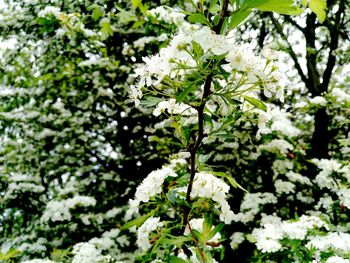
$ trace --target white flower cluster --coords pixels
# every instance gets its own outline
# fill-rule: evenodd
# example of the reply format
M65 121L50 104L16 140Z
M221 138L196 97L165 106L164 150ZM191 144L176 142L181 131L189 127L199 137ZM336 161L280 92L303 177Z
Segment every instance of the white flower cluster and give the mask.
M162 113L167 112L172 115L175 114L188 115L192 115L196 113L196 112L194 109L187 105L183 103L176 103L176 100L174 99L168 99L170 100L166 100L159 102L153 113L154 116L158 116Z
M153 197L161 193L163 184L165 179L170 176L173 177L177 177L177 175L169 166L162 167L164 168L153 171L143 180L141 184L137 187L134 199L129 199L129 208L125 216L128 221L132 216L134 214L139 212L139 206L141 203L145 203L149 201L151 197Z
M228 224L232 222L234 215L233 211L231 211L230 207L227 201L226 202L227 194L230 190L230 186L220 179L213 175L208 172L201 172L195 174L194 181L191 196L192 198L199 197L209 198L218 203L218 207L221 211L220 220Z
M258 119L259 123L258 124L259 129L257 133L258 140L262 134L269 134L275 131L279 132L280 134L285 135L289 137L294 137L298 136L301 132L298 128L294 126L291 120L291 114L284 111L277 107L274 108L265 112L260 112Z
M8 180L9 184L6 190L6 193L4 197L5 200L9 199L13 199L17 198L17 194L20 193L26 192L37 193L41 193L45 191L45 188L41 185L40 181L40 177L28 174L23 174L13 173L11 172L8 176Z
M169 24L173 24L180 25L185 22L185 15L178 10L165 6L161 6L148 10L148 15L152 16Z
M240 208L240 213L234 215L234 221L237 222L241 222L245 224L254 220L255 216L259 213L262 205L269 204L273 204L277 203L277 198L271 193L262 193L258 192L260 193L248 193L245 195Z
M350 234L346 233L338 232L340 233L332 232L324 236L316 236L310 237L310 241L306 245L309 249L311 246L321 251L334 250L338 250L346 253L350 253Z
M49 201L43 214L41 218L42 223L43 222L47 222L51 220L52 222L59 221L67 221L71 220L72 216L70 209L72 209L76 207L84 207L95 206L96 204L96 199L92 197L86 196L74 196L73 198L69 198L65 200L59 200L61 201L53 200Z
M144 251L147 251L151 246L149 239L149 236L150 232L155 231L158 227L162 227L163 225L163 223L159 222L160 218L158 217L150 217L138 228L137 233L137 240L136 242L139 248L140 248Z
M308 185L312 186L311 180L309 178L298 173L292 172L294 171L290 171L286 173L286 177L292 182Z
M38 13L39 18L40 17L46 17L52 15L56 17L57 19L61 13L60 9L56 7L52 6L47 6L42 10Z
M343 90L339 88L333 88L330 94L331 94L331 96L335 97L337 102L350 102L350 94L347 93Z
M230 245L233 250L237 249L238 247L245 239L244 233L240 232L235 232L230 238L231 240Z
M278 179L274 181L274 185L276 190L276 193L280 195L281 194L287 194L294 193L295 191L295 185L293 183L286 181L280 180L282 179Z
M349 259L345 259L341 257L337 256L333 256L329 258L328 258L326 262L324 263L350 263L350 260Z
M179 33L170 42L168 46L160 50L159 54L149 57L143 57L144 63L135 68L135 77L138 77L138 84L132 87L129 92L132 99L136 98L139 99L140 92L138 90L146 86L158 85L166 75L172 78L178 76L182 76L196 69L196 62L186 49L192 49L192 43L195 42L199 44L204 52L204 56L209 58L210 55L221 55L226 54L226 63L225 68L228 72L241 73L247 77L247 84L241 84L242 91L237 91L237 95L240 96L244 94L248 87L252 87L253 83L260 82L264 89L264 94L269 97L275 92L277 97L283 102L283 90L284 80L283 75L278 69L278 65L261 56L255 56L251 51L251 47L245 45L239 46L235 44L230 36L217 35L207 27L200 28L193 26L186 28L180 28ZM230 82L240 82L241 77L236 74L231 75ZM178 63L186 65L186 67L179 67Z
M294 150L294 146L290 143L287 141L283 139L273 139L267 143L263 144L258 147L258 151L262 152L260 151L264 150L270 152L275 152L285 155L290 151Z
M86 242L82 242L75 245L74 245L72 253L74 254L74 256L72 260L72 263L86 263L107 262L112 262L112 258L111 257L107 255L107 256L102 255L100 250L99 250L92 244Z
M320 96L316 96L316 97L311 98L309 102L312 104L321 106L325 106L327 102L327 101L324 97Z
M258 249L265 253L269 253L276 252L282 249L282 245L279 241L284 238L304 240L307 236L308 231L315 228L324 228L328 229L327 224L319 218L315 216L310 216L302 215L298 221L290 222L282 222L281 218L273 217L268 217L262 220L262 228L257 228L253 230L252 234L256 241L256 245Z
M22 263L55 263L57 262L47 259L34 259L30 260L22 261Z

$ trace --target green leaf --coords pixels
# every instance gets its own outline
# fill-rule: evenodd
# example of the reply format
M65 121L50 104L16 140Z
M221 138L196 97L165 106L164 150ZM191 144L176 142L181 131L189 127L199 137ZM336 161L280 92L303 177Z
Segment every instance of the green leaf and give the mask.
M325 0L309 0L309 7L316 15L318 19L321 23L325 20L326 16L326 11L327 5Z
M106 40L109 36L113 35L113 32L110 21L108 18L105 18L101 20L100 23L101 30L100 31L102 35L101 38L101 40Z
M231 15L229 25L229 29L233 29L235 28L241 23L250 15L251 11L251 9L241 9L235 12Z
M191 14L188 18L189 22L194 23L198 23L208 25L209 27L211 26L209 21L208 20L203 14L199 13L194 13L196 14Z
M284 1L278 0L249 0L244 4L246 4L246 8L256 9L262 11L276 12L277 13L289 15L296 15L300 14L304 11L297 6L296 6L293 0L282 0Z
M191 230L191 231L195 237L200 243L205 244L207 240L206 239L198 230L194 229Z
M156 106L159 102L163 101L163 99L156 97L151 96L147 96L145 99L141 100L140 105L141 105L145 107L152 107Z
M267 107L261 100L251 97L247 96L243 96L245 100L255 107L256 108L257 108L266 112L267 111Z
M92 18L95 22L96 21L103 15L103 11L102 11L101 7L95 4L93 5L92 14Z
M146 220L152 216L157 212L158 208L156 208L147 214L143 215L140 217L128 222L127 223L123 225L121 229L124 230L128 229L134 226L138 227L142 225Z
M179 102L177 103L183 102L188 94L196 90L197 88L197 86L192 83L188 83L188 86L183 89L185 90L182 90L180 94L176 96L176 102Z
M246 192L247 192L247 190L243 188L240 184L237 183L235 179L231 176L223 172L219 172L211 171L209 172L212 173L214 175L221 177L226 178L232 187L241 189L242 190Z
M131 0L133 8L136 9L141 5L142 5L142 0Z
M219 225L215 226L215 228L214 229L210 231L210 233L208 237L208 240L212 239L215 235L217 233L221 231L225 225L224 223L220 223Z
M170 256L169 260L171 260L168 262L173 263L188 263L188 261L186 261L178 257L174 256Z
M177 247L181 248L185 242L191 241L193 239L190 237L180 236L176 236L168 235L166 236L171 238L167 238L163 241L168 245L173 245Z

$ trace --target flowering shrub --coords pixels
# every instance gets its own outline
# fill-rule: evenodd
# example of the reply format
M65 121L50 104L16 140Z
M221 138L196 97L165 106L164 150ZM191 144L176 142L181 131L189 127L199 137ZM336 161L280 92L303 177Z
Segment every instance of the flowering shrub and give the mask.
M349 163L349 96L347 72L340 62L329 84L329 90L305 82L312 93L308 95L296 74L304 81L303 68L299 63L304 63L313 79L320 74L312 70L326 69L321 81L327 80L330 67L324 59L314 59L315 54L323 54L327 48L316 49L328 40L327 34L313 34L313 27L303 26L304 19L319 29L332 24L347 25L345 1L330 3L328 18L324 0L296 1L224 1L159 1L107 1L89 2L71 1L43 3L39 1L8 2L8 9L1 10L2 36L12 47L2 51L1 99L4 105L0 111L2 167L0 197L4 201L0 206L1 251L0 261L41 262L232 262L236 261L263 262L349 262ZM307 62L292 51L299 47L297 42L289 44L296 28L281 29L281 21L292 21L291 25L317 37L316 44L306 43ZM329 118L329 156L314 155L315 137L323 111ZM272 43L278 43L275 31L283 37L281 43L256 49L255 42L265 43L264 30L270 25ZM331 38L330 56L346 60L345 50L334 48L336 38ZM261 37L246 37L262 21ZM278 50L289 50L296 69L292 68L289 58ZM270 19L268 23L259 16L263 11L275 12L262 14ZM287 15L298 15L300 25ZM306 7L312 11L301 14Z

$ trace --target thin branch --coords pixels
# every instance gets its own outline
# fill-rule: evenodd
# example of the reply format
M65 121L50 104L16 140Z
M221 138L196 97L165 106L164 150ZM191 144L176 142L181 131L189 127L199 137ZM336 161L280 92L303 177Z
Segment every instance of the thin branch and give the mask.
M301 26L295 21L290 17L288 16L283 16L285 20L286 21L293 25L295 27L299 30L304 34L305 34L305 28L304 28Z
M287 36L283 33L283 29L281 25L273 16L274 15L270 15L270 17L272 21L275 26L277 31L281 36L283 40L287 42L288 47L290 50L290 54L294 62L296 68L302 80L306 85L309 81L304 73L298 60L298 58L292 47L292 46L289 42Z
M339 10L337 11L335 20L334 25L328 28L332 37L331 38L331 39L328 58L327 65L322 77L322 83L320 88L322 92L323 92L327 91L328 87L336 61L336 57L334 53L334 51L338 48L339 42L339 37L341 21L341 16L344 11L345 13L345 0L340 0L339 6Z

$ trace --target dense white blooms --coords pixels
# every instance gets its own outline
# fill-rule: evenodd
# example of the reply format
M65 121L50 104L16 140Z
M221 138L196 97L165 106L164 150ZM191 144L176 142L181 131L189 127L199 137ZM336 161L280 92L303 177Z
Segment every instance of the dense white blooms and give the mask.
M310 237L310 241L305 245L309 248L312 246L317 249L321 251L326 251L330 249L334 249L342 251L348 253L350 252L350 234L346 233L339 233L331 232L324 236L316 236Z
M22 261L22 263L54 263L56 262L48 259L34 259L30 260Z
M247 193L244 197L243 201L242 201L240 209L240 213L234 215L234 221L236 222L240 222L247 223L254 220L255 216L260 212L261 206L262 206L266 204L273 204L277 203L277 198L271 193Z
M149 15L155 17L159 20L162 20L170 24L175 24L179 25L183 23L184 23L184 21L185 15L178 10L165 6L159 6L156 8L154 8L147 11Z
M209 198L218 203L218 207L221 211L220 220L228 224L233 220L234 213L231 210L229 205L226 200L228 191L229 193L230 186L220 179L216 177L208 172L201 172L195 174L191 196L193 198L198 197L202 197Z
M339 189L337 192L338 197L339 195L340 203L343 205L348 208L350 208L350 189L348 188L346 189Z
M315 216L310 216L302 215L298 220L293 222L283 221L277 218L273 217L266 217L262 222L262 228L255 228L252 233L252 234L255 239L257 248L263 252L274 252L278 251L283 248L280 242L283 238L304 240L307 236L308 231L315 228L324 228L328 229L327 224L319 218Z
M333 257L328 258L326 262L324 263L350 263L350 260L349 259L345 259L338 256L331 256Z
M230 238L231 240L230 245L232 249L237 249L237 248L245 239L244 233L240 232L235 232Z
M305 176L302 175L298 173L292 172L294 171L288 171L290 172L286 173L286 177L292 182L296 182L302 184L308 185L312 185L311 180Z
M313 97L312 100L311 98L309 102L312 104L323 106L325 106L327 102L325 98L321 96L315 96L317 97Z
M72 260L72 263L88 263L107 262L111 262L111 257L109 256L104 256L102 255L100 250L99 250L92 244L84 242L77 244L73 246L73 251L71 252L75 255L74 256Z
M184 75L195 70L196 66L196 62L186 49L193 50L193 42L197 43L203 49L205 56L226 54L226 61L229 63L224 66L229 73L237 72L230 77L230 82L240 82L241 77L239 75L245 76L247 79L246 83L239 83L242 87L234 92L239 98L246 93L256 98L256 94L250 91L253 87L253 83L259 82L263 86L265 95L271 97L273 93L282 101L284 100L283 96L284 76L278 69L278 65L273 62L269 62L263 57L254 55L251 46L235 44L232 37L220 35L216 34L207 27L198 28L197 26L188 26L179 28L179 33L172 39L167 47L161 49L159 53L153 56L143 58L144 63L135 68L135 72L134 76L138 78L138 83L135 91L135 86L132 86L131 97L137 101L140 93L136 90L146 86L157 85L167 76L171 78ZM186 65L186 67L179 66L178 63Z
M283 193L287 194L294 193L295 191L295 185L292 183L287 181L283 181L279 179L277 179L274 183L274 184L276 191L277 194L283 194Z
M177 177L177 174L173 171L171 167L166 166L161 169L156 170L152 172L143 180L141 184L137 187L134 199L129 199L129 208L126 214L126 219L130 219L133 214L138 212L140 203L145 203L149 201L151 197L153 197L160 193L161 193L163 184L165 179L170 176L173 177Z
M174 99L168 99L170 100L166 100L159 102L157 106L153 112L153 115L158 116L162 113L168 112L170 115L176 114L187 115L192 115L196 113L196 112L194 109L187 105L183 103L176 103L176 100Z
M301 132L298 128L294 126L291 120L291 114L284 111L277 107L274 108L265 112L260 112L258 120L259 122L257 135L258 139L262 134L269 134L275 131L280 133L289 137L294 137L298 136Z
M138 228L137 233L137 240L136 242L139 248L140 248L144 251L147 251L151 246L149 239L149 236L150 232L155 231L158 227L162 227L163 225L163 223L159 222L160 218L158 217L150 217Z
M73 198L69 198L64 200L57 201L59 200L53 200L49 201L43 214L41 218L42 222L46 222L50 220L53 222L58 221L62 221L71 220L72 216L70 210L76 207L84 207L95 206L96 204L96 199L92 197L86 196L74 196Z
M39 18L40 17L46 17L50 15L52 15L56 17L60 17L59 16L61 13L59 8L52 6L47 6L42 10L38 13Z
M293 150L294 148L294 146L285 140L283 139L274 139L270 141L269 142L259 146L258 149L258 150L262 151L263 150L270 152L278 152L284 155L286 155L288 152Z
M331 96L335 97L337 102L350 102L350 94L346 93L345 91L339 88L333 88L331 92L330 91Z

